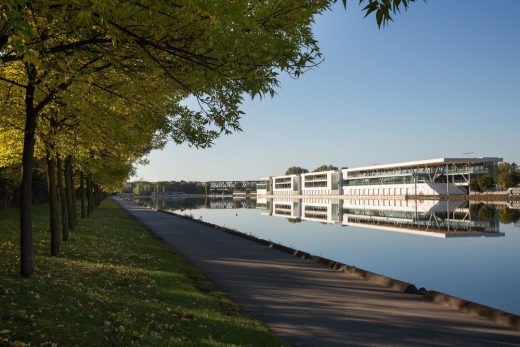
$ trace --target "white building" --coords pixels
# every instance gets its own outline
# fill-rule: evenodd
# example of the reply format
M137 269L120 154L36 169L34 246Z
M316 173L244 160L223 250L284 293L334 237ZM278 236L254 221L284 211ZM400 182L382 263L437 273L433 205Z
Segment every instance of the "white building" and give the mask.
M264 178L261 178L261 182L256 184L256 191L257 195L272 195L273 191L272 190L272 177L268 177Z
M285 175L283 176L278 176L272 177L272 189L273 195L285 196L296 195L301 195L301 179L300 175Z
M272 199L267 198L263 197L257 197L256 202L256 208L261 210L261 214L264 215L268 215L268 216L272 215L273 210L272 207Z
M341 171L323 171L319 172L306 173L301 175L302 185L302 195L312 196L321 195L341 195Z
M283 217L291 219L301 219L301 200L285 198L286 199L272 199L272 215L274 216Z
M471 237L504 236L504 234L499 232L499 225L497 220L479 220L471 212L467 202L463 201L429 200L400 200L351 198L343 201L342 211L343 215L342 220L343 225L414 234L445 238L450 237Z
M302 199L302 213L301 220L315 221L323 223L333 224L340 223L342 215L341 210L341 200L323 199Z
M343 169L342 176L343 196L362 196L369 197L419 195L460 195L467 194L469 190L469 185L472 180L479 176L488 174L493 176L496 182L498 164L503 158L487 157L483 158L444 158L410 162Z

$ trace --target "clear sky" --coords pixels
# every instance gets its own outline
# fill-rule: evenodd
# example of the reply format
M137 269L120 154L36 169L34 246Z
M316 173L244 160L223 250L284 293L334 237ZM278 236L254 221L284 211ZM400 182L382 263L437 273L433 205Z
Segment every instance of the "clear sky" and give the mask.
M351 1L346 12L340 4L317 18L314 30L325 58L323 64L296 80L283 76L277 95L272 99L245 101L243 109L246 113L241 123L243 132L221 137L211 149L199 150L171 143L163 151L154 151L148 157L151 164L139 167L135 179L156 180L212 180L255 179L266 176L283 174L289 166L301 166L311 170L322 164L350 167L444 157L462 157L465 152L473 152L470 156L498 156L507 161L520 162L520 19L520 0L430 0L413 4L384 29L378 29L373 16L364 19L357 1Z

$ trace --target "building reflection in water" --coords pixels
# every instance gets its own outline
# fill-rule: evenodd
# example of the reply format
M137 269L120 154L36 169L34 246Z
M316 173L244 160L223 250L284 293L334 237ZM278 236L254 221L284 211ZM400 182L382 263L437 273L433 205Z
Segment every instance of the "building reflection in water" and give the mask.
M484 205L470 205L468 201L416 200L334 199L297 199L285 198L275 199L258 197L256 204L262 215L283 217L293 222L305 220L331 224L360 227L444 238L451 237L483 237L504 236L504 233L500 233L498 215L494 208Z

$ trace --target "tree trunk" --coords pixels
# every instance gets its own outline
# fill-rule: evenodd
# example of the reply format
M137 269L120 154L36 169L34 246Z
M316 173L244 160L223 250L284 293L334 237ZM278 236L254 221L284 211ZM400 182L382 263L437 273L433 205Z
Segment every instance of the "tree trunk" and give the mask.
M84 176L83 172L80 172L80 191L81 219L85 219L87 215L85 203L85 183Z
M77 209L77 193L75 187L74 175L74 171L72 165L72 159L71 162L69 170L69 175L71 190L72 202L73 210L72 208L73 220L75 226L79 225L78 224Z
M33 243L32 240L32 183L34 163L33 159L35 143L35 134L37 126L37 111L34 106L34 98L36 74L36 70L34 66L26 64L28 81L25 93L25 113L26 113L22 162L22 178L20 188L20 270L21 276L27 278L34 275Z
M65 188L67 204L67 212L69 231L74 230L75 226L74 213L75 206L73 204L73 195L72 197L73 191L71 173L72 164L72 160L70 156L68 156L65 161L64 173L65 179Z
M63 241L67 241L70 237L68 224L67 201L66 194L64 184L63 167L62 162L59 156L57 158L58 180L58 185L60 198L61 208L62 231Z
M97 184L95 183L93 183L92 188L93 188L92 191L94 204L94 208L99 206L97 190Z
M99 186L97 184L94 186L95 190L94 188L95 198L96 206L97 208L100 204L100 193Z
M93 209L92 194L91 195L92 185L92 181L90 177L87 177L87 182L86 186L87 190L87 210L88 214L87 215L89 216Z
M7 180L0 178L0 209L5 209L7 204L7 193L6 195L7 187ZM2 171L0 168L0 173L1 175Z
M48 155L47 158L48 184L49 196L50 218L51 247L51 256L60 256L60 243L61 239L60 234L58 210L57 189L56 182L57 184L56 171L56 164L55 160Z

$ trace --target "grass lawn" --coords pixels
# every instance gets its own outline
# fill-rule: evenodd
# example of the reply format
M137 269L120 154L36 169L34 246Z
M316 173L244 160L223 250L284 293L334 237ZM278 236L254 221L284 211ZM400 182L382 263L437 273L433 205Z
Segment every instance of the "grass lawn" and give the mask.
M197 269L167 246L149 236L148 232L130 217L112 199L107 199L88 219L80 221L70 240L62 244L62 257L49 257L50 249L47 205L35 206L33 215L36 276L30 279L19 279L18 214L16 210L0 211L0 345L31 346L236 346L287 346L285 342L271 333L260 323L241 311L239 307L214 288Z

